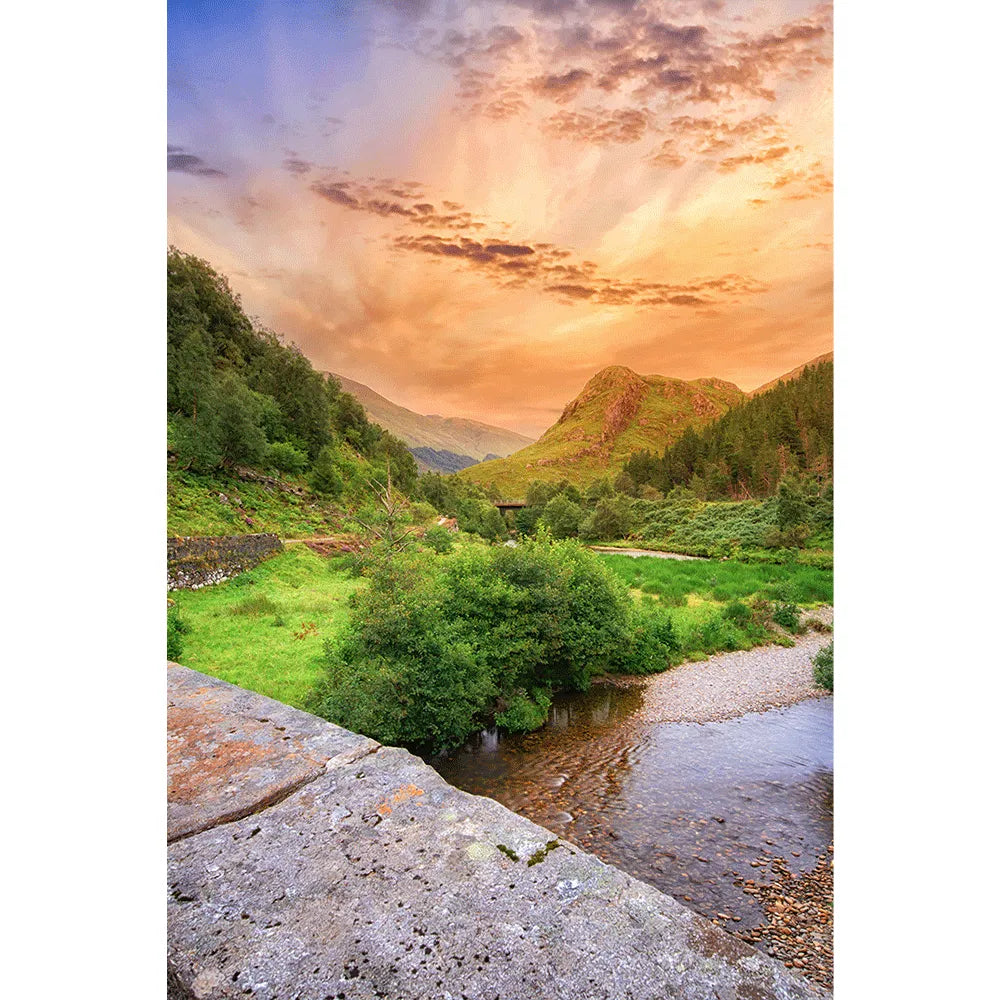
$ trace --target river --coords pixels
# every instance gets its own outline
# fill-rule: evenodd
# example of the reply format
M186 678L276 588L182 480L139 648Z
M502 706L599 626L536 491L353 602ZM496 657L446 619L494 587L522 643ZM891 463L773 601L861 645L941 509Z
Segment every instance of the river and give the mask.
M587 693L558 696L545 726L534 733L513 736L486 729L452 754L428 759L447 781L471 793L489 796L642 880L679 899L710 919L725 915L726 925L744 932L766 916L758 899L744 890L749 880L758 879L773 859L782 859L791 873L812 870L833 842L833 698L808 699L788 707L714 723L644 723L635 716L644 699L642 685L627 687L595 686Z

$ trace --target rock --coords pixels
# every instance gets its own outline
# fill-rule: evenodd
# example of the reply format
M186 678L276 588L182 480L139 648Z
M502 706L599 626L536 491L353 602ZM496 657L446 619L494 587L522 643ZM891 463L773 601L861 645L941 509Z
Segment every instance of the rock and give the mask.
M451 996L526 998L693 998L801 1000L819 995L811 985L674 900L490 800L453 789L425 763L403 750L386 747L257 696L172 665L168 680L178 739L174 762L185 782L186 828L168 847L168 981L171 998L213 1000L251 995L257 1000L391 997L395 1000ZM231 800L254 812L229 820Z

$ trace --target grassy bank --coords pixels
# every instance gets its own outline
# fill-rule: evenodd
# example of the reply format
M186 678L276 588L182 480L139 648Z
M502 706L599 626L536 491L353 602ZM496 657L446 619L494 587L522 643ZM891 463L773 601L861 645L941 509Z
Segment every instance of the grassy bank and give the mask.
M168 472L168 516L167 533L171 536L207 535L229 535L259 532L273 532L282 537L303 537L336 533L344 522L343 509L333 501L310 492L301 478L281 481L284 488L263 482L247 481L219 471L208 474L181 471L171 468Z
M829 603L833 601L833 575L831 570L798 563L779 564L708 560L666 560L653 557L637 557L601 554L601 558L632 588L657 597L665 605L680 607L685 605L689 596L694 595L708 601L727 602L758 596L771 600L791 600L802 605Z
M182 664L302 709L324 670L323 641L341 634L347 623L347 599L363 583L343 568L344 562L324 559L301 545L288 547L282 554L225 583L195 591L173 592L172 598L188 631L183 636L183 652L179 658Z
M299 545L228 582L196 591L172 593L185 628L180 663L300 708L308 707L312 693L325 674L324 639L342 640L348 623L350 595L366 583L351 574L344 559L328 560ZM696 562L604 555L599 558L629 587L635 600L663 608L672 619L679 647L662 665L699 658L724 649L745 648L773 640L772 610L784 601L804 607L832 601L832 573L814 567L709 561ZM477 544L457 546L456 555ZM453 557L444 555L442 565Z

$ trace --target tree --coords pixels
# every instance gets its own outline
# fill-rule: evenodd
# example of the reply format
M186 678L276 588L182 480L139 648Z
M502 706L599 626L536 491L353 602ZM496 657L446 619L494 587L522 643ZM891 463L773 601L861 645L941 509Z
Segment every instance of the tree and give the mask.
M538 521L547 527L555 539L563 539L576 536L583 514L582 508L560 492L546 504Z
M631 518L625 498L615 497L605 497L599 501L595 510L583 523L580 528L581 537L598 540L608 540L624 537L631 529Z
M267 443L266 436L260 424L262 417L262 407L258 397L233 372L227 372L219 381L214 414L216 440L223 463L229 465L241 463L255 465L262 462L266 453Z

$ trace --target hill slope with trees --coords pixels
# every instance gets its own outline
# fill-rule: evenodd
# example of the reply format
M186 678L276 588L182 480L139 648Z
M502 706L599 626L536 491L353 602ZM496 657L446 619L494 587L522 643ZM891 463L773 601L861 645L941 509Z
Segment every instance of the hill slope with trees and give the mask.
M170 247L167 258L167 338L168 486L172 506L182 501L193 509L214 483L223 483L227 489L218 491L226 502L236 479L256 481L275 475L286 488L289 480L297 486L276 490L306 504L318 498L328 503L365 495L370 481L384 482L389 471L395 485L406 494L416 486L417 464L404 443L368 419L361 404L332 377L321 375L295 346L250 319L226 279L203 260ZM231 530L262 530L250 516L232 518ZM186 518L174 518L175 527L182 527Z
M773 496L786 476L801 476L819 482L829 481L833 474L833 362L824 360L805 366L797 376L780 380L772 388L737 405L709 425L701 429L687 428L676 442L667 446L660 454L640 450L625 463L624 470L636 486L650 485L665 494L681 485L703 500L742 499Z

